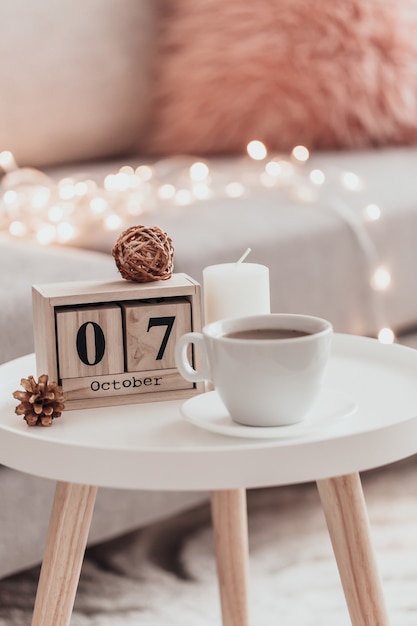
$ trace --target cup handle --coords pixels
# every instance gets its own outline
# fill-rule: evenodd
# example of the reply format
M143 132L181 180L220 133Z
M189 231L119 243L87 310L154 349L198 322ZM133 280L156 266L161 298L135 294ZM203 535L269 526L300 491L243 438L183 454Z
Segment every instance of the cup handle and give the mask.
M175 360L177 368L184 379L193 382L197 382L205 380L210 381L211 379L211 374L206 351L203 334L195 332L191 332L185 334L178 339L175 348ZM194 344L195 348L199 350L201 354L201 366L197 369L193 368L189 361L187 352L189 344Z

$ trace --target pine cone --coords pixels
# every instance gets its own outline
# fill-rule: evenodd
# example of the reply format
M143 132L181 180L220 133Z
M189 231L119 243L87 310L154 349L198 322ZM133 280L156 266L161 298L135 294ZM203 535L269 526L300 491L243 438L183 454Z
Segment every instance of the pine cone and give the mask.
M13 397L21 402L16 408L14 412L18 415L22 415L29 426L34 426L38 424L45 426L50 426L54 418L60 417L64 408L64 399L62 393L62 387L55 382L48 383L48 375L44 374L39 377L39 382L36 382L33 376L21 379L21 384L25 391L18 390L13 393Z

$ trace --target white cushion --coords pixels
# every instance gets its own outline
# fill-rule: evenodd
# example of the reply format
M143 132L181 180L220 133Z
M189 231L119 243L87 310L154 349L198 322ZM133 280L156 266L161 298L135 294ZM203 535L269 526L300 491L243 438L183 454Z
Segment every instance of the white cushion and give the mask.
M0 150L11 150L19 164L34 166L122 154L134 150L140 138L148 105L149 66L151 59L151 40L153 32L153 9L151 0L84 0L79 5L67 0L3 0L0 4Z

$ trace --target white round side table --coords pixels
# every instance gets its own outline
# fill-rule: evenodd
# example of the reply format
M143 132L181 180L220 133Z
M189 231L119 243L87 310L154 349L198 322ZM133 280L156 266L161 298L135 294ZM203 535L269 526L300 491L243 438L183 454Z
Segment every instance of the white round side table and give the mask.
M98 487L108 487L155 490L210 490L223 626L248 626L247 586L248 582L248 553L246 489L313 481L317 483L351 619L353 626L387 626L389 622L374 554L359 472L400 460L417 452L417 351L398 345L384 345L372 339L335 334L324 390L350 410L340 412L324 404L329 414L291 432L287 429L270 436L262 434L232 436L234 431L213 432L213 425L205 421L204 411L210 413L210 393L185 401L171 401L64 412L51 428L31 427L13 413L16 403L11 393L19 387L21 378L36 373L33 354L0 366L0 463L21 471L56 480L57 484L33 616L32 626L67 626L70 620ZM203 422L188 423L183 414L202 411Z

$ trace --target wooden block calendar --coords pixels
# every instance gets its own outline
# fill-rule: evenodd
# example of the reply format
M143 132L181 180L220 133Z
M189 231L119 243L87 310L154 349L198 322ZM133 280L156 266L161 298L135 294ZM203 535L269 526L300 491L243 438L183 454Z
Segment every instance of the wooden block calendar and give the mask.
M32 291L35 350L38 376L45 373L62 385L66 409L73 409L185 398L204 390L203 383L190 383L182 378L175 366L174 351L176 340L188 331L201 331L201 286L187 275L176 273L169 280L146 283L136 283L123 280L108 282L75 282L41 285L34 285Z

